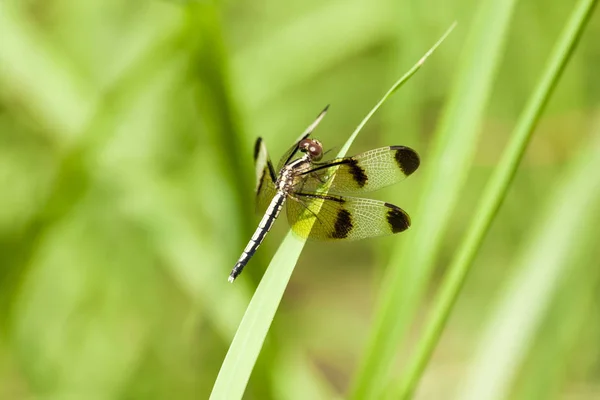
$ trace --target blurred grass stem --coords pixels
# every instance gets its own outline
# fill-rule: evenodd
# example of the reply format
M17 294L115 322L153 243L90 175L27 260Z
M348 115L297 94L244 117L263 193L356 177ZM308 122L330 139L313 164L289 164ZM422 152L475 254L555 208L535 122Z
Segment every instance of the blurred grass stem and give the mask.
M415 355L409 362L407 372L397 388L397 394L393 398L410 399L437 344L477 253L507 193L539 118L564 70L567 63L571 57L597 2L596 0L581 0L575 8L551 56L544 73L534 93L519 120L500 162L488 184L474 218L466 236L450 266L447 276L442 285L439 295L435 301L431 320L425 328L425 332L418 345Z

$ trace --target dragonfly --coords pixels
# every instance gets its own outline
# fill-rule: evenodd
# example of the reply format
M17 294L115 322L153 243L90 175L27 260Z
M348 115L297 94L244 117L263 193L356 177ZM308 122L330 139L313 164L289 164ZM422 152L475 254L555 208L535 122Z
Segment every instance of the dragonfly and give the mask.
M234 282L261 244L285 205L288 222L293 232L301 238L331 241L349 241L398 233L409 229L411 222L409 215L399 207L383 201L348 196L366 193L397 183L412 174L420 166L420 158L414 150L405 146L389 146L375 149L350 157L338 158L322 162L323 148L321 142L309 137L328 111L328 105L308 127L281 159L276 172L270 159L264 141L259 137L255 143L254 156L257 183L256 190L257 210L265 212L255 232L232 270L228 280Z

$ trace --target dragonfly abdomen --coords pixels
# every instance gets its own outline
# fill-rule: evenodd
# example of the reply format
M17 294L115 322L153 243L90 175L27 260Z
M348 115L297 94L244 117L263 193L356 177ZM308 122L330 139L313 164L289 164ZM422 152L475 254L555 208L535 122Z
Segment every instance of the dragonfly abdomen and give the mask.
M238 261L235 265L228 279L232 283L242 271L245 266L257 250L274 223L281 210L286 198L286 194L282 191L278 191L271 201L265 214L261 220L257 228L240 257Z

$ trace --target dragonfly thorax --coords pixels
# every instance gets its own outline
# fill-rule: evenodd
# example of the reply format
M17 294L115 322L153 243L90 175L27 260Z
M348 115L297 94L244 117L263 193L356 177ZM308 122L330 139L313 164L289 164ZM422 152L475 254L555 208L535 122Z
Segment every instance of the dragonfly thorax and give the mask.
M290 193L296 185L297 181L302 173L310 169L312 156L308 153L303 156L297 160L293 161L281 169L279 176L276 182L276 188L280 191L286 193Z
M303 173L309 170L312 166L312 161L319 161L323 155L322 145L317 139L306 138L299 142L297 149L304 154L302 157L287 164L281 170L277 181L276 186L279 191L287 194L291 192L294 188L303 178Z

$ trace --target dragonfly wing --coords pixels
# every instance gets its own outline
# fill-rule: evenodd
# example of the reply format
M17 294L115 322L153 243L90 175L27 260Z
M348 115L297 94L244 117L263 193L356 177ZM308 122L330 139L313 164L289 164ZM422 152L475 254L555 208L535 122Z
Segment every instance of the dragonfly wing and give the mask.
M256 189L256 208L258 213L263 214L266 210L269 204L277 192L275 185L276 177L270 158L269 158L266 146L263 140L259 137L255 144L254 156L256 175L256 180L257 184Z
M373 191L397 183L410 175L419 167L420 161L418 154L413 150L404 146L389 146L368 151L355 156L336 159L317 165L309 171L304 172L305 179L301 180L302 190L313 192L319 190L325 182L331 182L329 193L346 194L358 194Z
M404 231L410 226L410 216L397 206L377 200L312 193L295 193L290 195L287 204L287 217L293 231L300 237L321 240L355 240L392 234Z

